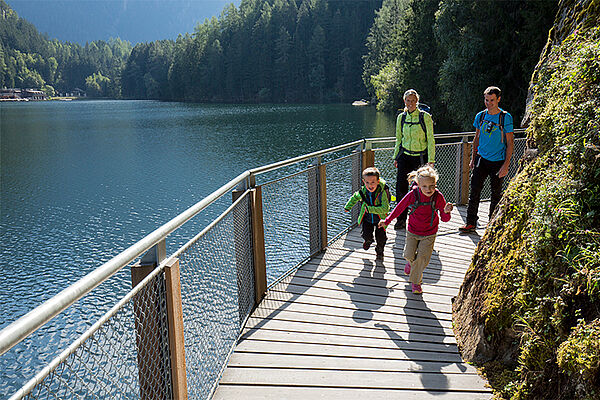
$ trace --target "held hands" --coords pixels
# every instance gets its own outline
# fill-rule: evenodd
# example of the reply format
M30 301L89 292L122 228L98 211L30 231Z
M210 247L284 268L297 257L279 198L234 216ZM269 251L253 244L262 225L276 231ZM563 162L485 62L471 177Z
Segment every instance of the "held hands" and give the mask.
M378 228L383 228L385 229L386 227L386 223L385 225L384 220L380 220L378 223Z
M446 203L445 208L444 206L444 211L446 214L450 213L453 209L453 204L451 203Z
M396 161L395 159L393 163L395 168L399 168L398 167L397 159Z

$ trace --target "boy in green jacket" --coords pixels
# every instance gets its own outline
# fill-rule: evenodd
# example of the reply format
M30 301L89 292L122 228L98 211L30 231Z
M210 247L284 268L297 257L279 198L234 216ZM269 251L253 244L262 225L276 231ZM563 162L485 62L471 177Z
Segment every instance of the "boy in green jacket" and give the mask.
M346 212L349 212L356 203L361 201L361 208L358 219L358 223L361 224L361 235L364 240L363 249L368 250L373 242L373 233L375 230L376 248L376 260L383 260L384 247L387 240L385 229L377 227L380 220L385 218L389 211L389 190L386 185L384 180L380 178L380 173L378 169L373 167L368 167L362 173L363 185L360 190L354 193L344 207Z

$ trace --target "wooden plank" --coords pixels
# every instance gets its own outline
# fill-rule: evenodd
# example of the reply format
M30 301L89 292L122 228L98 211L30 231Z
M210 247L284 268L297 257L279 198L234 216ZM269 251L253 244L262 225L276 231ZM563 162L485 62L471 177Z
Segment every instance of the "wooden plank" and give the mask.
M389 340L389 335L382 329L370 324L358 326L338 325L318 323L308 323L305 321L289 321L281 319L270 319L261 324L259 328L249 328L245 329L241 337L243 339L250 337L260 330L268 330L280 332L290 331L294 332L315 333L363 338L376 338ZM423 341L434 341L438 343L451 344L457 344L455 339L449 330L447 334L436 335L411 331L409 326L402 329L394 329L394 331L402 340Z
M361 323L367 326L373 327L375 323L378 323L382 329L389 329L393 331L406 331L408 326L411 332L428 334L433 335L447 336L452 334L451 324L447 323L443 327L441 323L433 322L430 320L407 317L406 315L398 315L394 318L382 321L381 319L375 321L368 315L364 318L360 315L355 315L343 317L318 314L310 314L284 310L280 310L265 317L252 317L248 320L247 325L248 329L256 328L265 325L268 321L276 318L285 321L301 322L318 324L322 323L330 325L345 326L356 326Z
M334 266L329 260L312 260L308 262L299 270L305 273L311 271L314 275L331 272L342 273L352 275L356 275L356 271L368 270L364 258L360 257L349 256L343 263L339 263ZM439 259L433 259L427 267L424 272L427 276L441 280L446 280L450 281L454 284L463 282L465 270L458 270L449 268L447 263L441 263ZM402 278L406 277L404 270L405 260L388 257L384 262L382 270L384 274ZM378 273L382 273L376 269Z
M245 368L229 367L224 373L221 381L225 383L271 385L282 385L312 387L358 388L399 389L411 390L418 389L427 389L433 391L446 390L451 387L455 390L472 391L480 392L484 382L478 375L468 374L453 374L433 373L395 372L379 371L375 374L369 371L341 371L319 370L293 370L281 368Z
M489 400L493 397L489 392L431 391L380 389L346 388L326 388L296 387L267 385L263 386L257 385L229 385L223 384L219 389L212 400L229 400L236 399L251 400L280 399L293 400L322 399L331 400L446 400Z
M278 303L269 302L257 309L253 316L254 318L267 317L273 313L286 312L294 312L305 315L316 314L314 315L333 316L351 318L356 321L364 315L364 319L370 319L383 322L388 321L396 321L401 314L387 307L384 307L382 303L378 304L372 304L368 307L362 308L345 308L331 307L326 305L302 303L295 301L285 303L284 307L277 306ZM419 322L426 325L435 326L451 327L451 315L446 313L436 313L424 310L416 310L412 309L405 312L405 316L412 319L415 323Z
M367 291L372 294L376 294L381 296L388 297L391 291L406 291L408 295L410 292L410 285L408 281L404 282L397 282L397 284L390 287L381 286L377 286L370 284L357 283L357 288L345 287L343 290L349 293L353 292L360 293ZM312 286L328 288L342 288L334 281L323 279L319 279L316 283L313 279L295 275L290 278L289 285L297 285ZM439 296L445 296L449 298L456 296L460 287L451 288L435 285L433 290L428 291ZM424 291L427 290L424 286Z
M363 303L370 304L379 302L378 296L373 296L367 293L353 296L353 305L349 305L346 297L339 290L312 288L308 288L306 291L295 293L291 291L271 290L265 300L270 301L275 300L285 302L290 301L294 301L318 304L326 303L335 306L358 308L362 307ZM451 303L426 303L417 299L409 299L405 297L395 297L391 296L386 301L386 306L396 308L399 315L405 309L427 310L442 313L452 314ZM288 286L289 290L294 287Z
M404 283L408 280L408 276L403 272L403 264L401 275L396 274L395 271L387 270L378 266L366 265L362 269L354 268L349 268L345 265L330 271L320 271L310 267L312 266L302 268L293 274L294 277L303 277L311 280L316 274L320 274L320 279L324 279L331 280L335 282L351 282L360 280L362 284L376 286L389 285L400 282ZM429 281L433 285L443 287L448 287L454 289L462 283L463 279L454 277L449 279L446 274L443 280L440 274L435 274L431 269L426 268L423 275L423 279Z
M460 374L464 373L477 374L477 370L472 365L457 363L446 363L426 361L398 360L364 358L334 357L325 357L318 355L296 355L266 354L235 352L229 362L229 366L240 367L259 367L263 368L276 367L287 368L349 370L403 372L441 372L446 374L455 373Z
M393 288L393 295L386 300L386 303L392 305L399 305L403 301L410 301L414 303L421 302L425 304L429 309L433 309L438 306L447 306L451 304L451 296L426 291L420 295L416 295L412 294L408 281L405 286L399 285ZM299 296L305 293L322 293L324 297L329 297L341 299L345 299L348 297L345 291L341 290L337 285L331 284L316 283L313 285L308 285L305 281L304 284L298 283L289 283L283 288L278 288L278 290L282 290ZM381 294L354 292L352 297L357 301L374 302L379 304Z
M411 334L398 335L395 331L390 331L393 336L392 341L389 337L379 337L375 338L325 334L317 332L298 332L286 330L280 331L276 331L264 329L255 329L257 330L247 331L245 337L240 340L239 343L250 340L263 342L266 347L274 343L300 343L358 347L365 348L388 349L401 349L427 351L443 353L457 353L458 351L456 344L433 342L433 337L427 341L421 341L413 340ZM420 335L421 339L426 335Z
M456 353L444 352L440 353L408 348L406 349L370 348L355 346L346 346L322 344L275 342L267 343L262 341L246 340L236 346L236 351L266 354L282 354L311 355L318 354L324 356L353 357L380 359L423 361L428 361L448 363L462 363L460 356Z

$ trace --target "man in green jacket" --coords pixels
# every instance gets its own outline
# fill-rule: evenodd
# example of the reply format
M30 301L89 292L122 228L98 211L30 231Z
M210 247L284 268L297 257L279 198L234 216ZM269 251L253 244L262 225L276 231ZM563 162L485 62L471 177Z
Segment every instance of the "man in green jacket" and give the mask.
M389 211L389 192L383 179L380 179L380 173L378 169L373 167L369 167L364 170L362 174L363 185L360 190L353 194L345 206L345 211L348 213L357 202L361 201L361 208L358 219L358 223L361 224L361 235L364 241L363 245L363 249L368 250L373 242L373 234L375 230L376 248L376 260L383 260L384 247L387 240L385 229L376 227L380 220L385 218Z
M433 121L431 115L425 111L419 109L419 94L413 89L409 89L403 95L405 106L404 112L398 115L396 123L396 139L394 155L394 165L397 169L396 191L395 195L399 202L404 197L408 191L408 184L407 177L409 173L428 163L433 166L435 159L435 144L433 126ZM398 230L406 228L407 211L404 211L397 219L394 228Z

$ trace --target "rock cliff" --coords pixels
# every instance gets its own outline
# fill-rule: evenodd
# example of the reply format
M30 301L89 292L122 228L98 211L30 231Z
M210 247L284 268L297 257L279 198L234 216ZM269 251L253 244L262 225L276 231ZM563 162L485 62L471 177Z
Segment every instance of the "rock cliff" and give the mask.
M561 0L556 20L532 77L525 120L530 149L521 163L521 171L510 184L474 255L471 266L453 306L455 333L464 358L481 366L499 398L534 399L585 399L600 398L600 25L600 0Z

